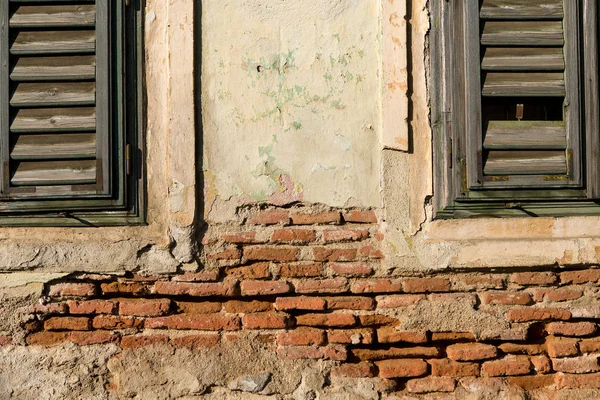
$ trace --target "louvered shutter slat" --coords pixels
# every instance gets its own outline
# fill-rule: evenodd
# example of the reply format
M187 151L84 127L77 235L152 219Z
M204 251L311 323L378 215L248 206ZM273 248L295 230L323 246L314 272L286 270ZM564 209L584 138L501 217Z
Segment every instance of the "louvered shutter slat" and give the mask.
M489 150L514 150L523 149L527 150L540 149L557 149L564 150L567 146L565 124L561 121L490 121L485 128L486 133L483 144L484 149Z
M10 76L12 80L20 82L25 81L71 80L90 80L95 79L96 73L95 56L69 56L67 57L21 57L16 63Z
M481 41L482 45L491 46L562 46L564 43L563 23L559 21L514 21L509 22L487 21L484 25Z
M564 75L560 73L497 73L487 73L484 78L484 83L482 93L485 96L526 96L545 97L550 96L561 97L565 97L565 88Z
M485 48L482 64L482 70L487 71L563 71L565 67L563 51L559 48L509 48L504 47L500 48Z
M511 175L563 175L567 173L567 163L566 156L564 151L490 151L484 166L484 173L488 175L498 176Z
M35 162L23 162L17 163L15 171L11 179L11 184L15 186L57 185L67 185L90 184L95 183L97 177L96 164L95 160L69 160L67 161L48 161L43 163Z
M96 15L95 5L79 5L66 5L54 6L50 5L18 6L10 19L10 28L39 28L62 27L92 27L95 25Z
M481 17L485 19L499 19L503 20L512 19L516 20L523 19L529 20L546 19L561 19L563 16L563 7L562 0L487 0L483 2L481 10Z
M96 127L96 115L95 108L91 107L82 108L30 109L20 109L17 114L11 126L11 132L16 133L35 133L52 131L71 132L94 131Z
M94 134L84 134L71 133L67 134L22 135L17 136L11 155L12 159L20 161L25 160L64 159L70 159L93 158L96 153L96 140Z
M94 105L95 101L95 82L61 82L59 83L21 83L17 85L15 91L10 100L11 106L18 107L35 107L41 105L51 107L62 106L85 105Z

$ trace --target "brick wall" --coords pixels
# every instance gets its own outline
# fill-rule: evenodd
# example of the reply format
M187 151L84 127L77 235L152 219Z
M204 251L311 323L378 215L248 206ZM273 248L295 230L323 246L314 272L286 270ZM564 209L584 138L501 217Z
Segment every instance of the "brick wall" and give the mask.
M282 359L320 359L332 361L331 377L371 378L379 391L394 396L456 391L502 383L529 391L600 387L600 336L596 323L600 315L600 269L584 267L573 269L453 271L414 277L381 267L383 241L376 212L369 210L344 210L297 206L290 208L248 208L239 211L238 220L210 227L203 238L203 270L170 275L142 276L133 273L121 276L78 273L46 285L44 297L33 308L24 326L27 345L51 346L68 341L81 345L115 343L125 350L156 344L207 349L251 332ZM415 315L438 309L433 322L424 314L421 322ZM487 318L497 324L490 330L480 324ZM0 345L11 344L11 337L0 337ZM476 318L469 330L469 318ZM442 329L454 325L463 329Z

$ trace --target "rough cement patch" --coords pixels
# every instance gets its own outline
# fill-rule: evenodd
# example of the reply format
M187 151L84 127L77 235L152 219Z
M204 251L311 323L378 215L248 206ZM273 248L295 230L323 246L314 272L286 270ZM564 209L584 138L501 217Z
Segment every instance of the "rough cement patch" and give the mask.
M318 400L352 400L356 399L367 400L379 400L379 394L375 388L375 385L372 379L346 378L331 378L331 385L326 387L320 395Z
M171 226L169 230L169 235L173 244L172 247L171 252L175 259L181 263L188 263L192 262L197 251L197 247L195 234L195 230L193 226L183 227L175 226Z
M21 327L21 323L25 322L28 318L28 307L38 301L43 291L43 283L33 283L28 285L10 288L6 288L0 291L0 333L13 336L13 342L19 343L24 340L25 333Z
M235 381L230 383L229 388L235 390L246 392L255 393L259 392L263 390L270 380L272 375L269 371L261 374L244 376L240 378Z
M155 274L165 274L177 272L177 269L180 264L167 249L155 246L152 246L149 250L142 253L139 258L138 265L141 274L146 274L150 275Z
M0 274L0 288L12 288L21 286L25 286L34 283L46 283L52 280L59 279L65 277L68 273L13 273L9 274Z

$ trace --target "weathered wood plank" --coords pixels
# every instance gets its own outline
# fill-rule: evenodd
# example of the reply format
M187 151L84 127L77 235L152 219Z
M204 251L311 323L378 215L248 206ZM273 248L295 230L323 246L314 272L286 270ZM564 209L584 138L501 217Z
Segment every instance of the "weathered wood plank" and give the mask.
M63 80L82 80L95 79L96 75L96 58L93 56L66 56L62 57L22 57L18 59L10 75L11 79L17 81Z
M485 74L482 92L483 96L499 96L504 97L508 96L512 97L527 96L537 97L542 96L552 96L561 97L565 96L565 89L564 74L560 73L533 73L491 72Z
M11 184L15 186L56 185L87 184L96 182L96 160L69 160L67 161L20 162L16 166L14 173L11 179Z
M567 145L566 131L564 122L560 121L489 121L485 129L485 135L483 147L489 150L543 150L558 149L562 150L566 149Z
M11 54L18 55L42 55L72 53L93 53L96 48L96 35L94 30L79 30L77 31L19 31L10 48Z
M493 46L529 46L533 47L540 46L562 46L564 43L564 37L562 21L531 21L523 22L519 21L509 22L490 21L485 22L483 32L481 36L481 44Z
M11 154L11 159L18 160L37 160L60 159L71 159L94 158L96 155L96 135L92 133L90 134L56 134L34 135L19 135L16 139Z
M491 47L485 49L483 60L481 66L483 70L494 71L563 71L565 67L564 54L562 48L501 48Z
M17 107L32 107L47 106L51 107L58 106L89 105L94 105L95 101L95 82L62 82L60 83L21 83L17 85L15 91L10 100L11 105Z
M94 26L96 17L95 5L37 5L33 6L27 5L17 6L17 8L10 19L10 28L28 28L71 27L83 27Z
M488 176L527 175L563 175L567 173L567 163L565 151L490 151L485 161L484 168L484 174Z
M96 126L96 111L94 107L82 107L80 108L61 108L39 109L20 109L17 113L11 125L11 132L18 133L39 133L51 131L80 132L94 131Z
M516 20L523 19L531 20L548 19L563 19L563 0L484 0L481 9L480 17L484 19L512 19Z

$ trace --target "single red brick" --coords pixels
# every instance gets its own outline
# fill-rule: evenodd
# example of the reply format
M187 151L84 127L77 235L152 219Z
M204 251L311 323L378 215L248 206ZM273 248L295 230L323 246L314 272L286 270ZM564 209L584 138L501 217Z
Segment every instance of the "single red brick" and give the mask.
M321 326L330 327L350 327L356 325L356 319L354 315L348 314L304 314L296 317L296 321L297 325L304 326L313 326L317 327Z
M329 343L342 344L371 344L375 342L375 338L374 329L366 328L361 328L359 329L337 329L328 331L328 339Z
M445 376L437 377L439 376L431 376L429 377L409 380L406 385L407 392L416 393L446 392L452 392L455 390L456 384L455 380L451 377Z
M115 278L115 275L106 274L86 273L81 273L83 274L78 274L75 278L79 280L83 280L102 281L109 281Z
M515 309L509 310L507 317L512 322L527 322L536 321L559 320L569 320L571 317L571 313L565 309L555 308L521 308L519 309Z
M503 343L498 346L503 352L511 354L516 354L537 355L542 354L546 352L546 346L538 344L525 344L507 343Z
M494 377L505 376L526 375L530 373L532 366L528 356L507 356L505 359L483 362L482 369L484 376Z
M600 365L598 362L598 354L594 355L587 355L578 357L566 358L553 358L552 363L553 369L558 372L580 374L586 374L600 371Z
M279 262L294 261L298 259L299 252L298 248L270 247L244 247L244 259L252 261L275 261Z
M479 295L481 299L483 304L498 305L528 305L532 303L532 300L530 294L525 292L486 292Z
M337 361L345 361L347 358L347 353L345 348L341 347L328 346L324 347L293 346L287 346L285 347L278 347L277 352L278 356L283 359L293 360L302 359L327 359Z
M234 267L226 269L226 273L228 277L243 279L263 279L271 277L270 268L270 264L265 262L257 263L248 266Z
M480 370L479 364L467 362L459 362L448 359L432 359L427 361L431 366L432 375L437 376L467 377L472 376L479 376Z
M44 323L44 329L50 331L70 330L83 331L90 329L90 319L85 317L53 317L48 319Z
M367 361L374 360L383 360L397 358L410 358L419 357L417 358L426 357L428 358L433 357L438 357L442 354L439 348L435 347L411 346L412 347L395 348L391 348L384 350L360 349L353 349L351 350L354 357L358 359Z
M322 270L323 268L321 263L314 263L288 263L278 264L276 267L276 275L284 277L300 278L309 277L317 277L322 275Z
M471 361L495 358L497 354L497 350L494 346L481 343L461 343L448 346L446 350L449 359L460 361Z
M340 297L326 297L325 299L327 302L327 309L332 310L338 310L342 309L353 310L373 310L375 307L375 302L372 298L368 297L350 296L342 296Z
M563 357L567 357L572 356L579 354L579 352L576 339L561 338L548 336L546 342L546 346L548 354L551 358Z
M177 302L178 313L189 314L208 314L217 313L221 311L222 307L222 303L218 302Z
M157 344L167 344L169 340L168 336L161 335L131 335L129 336L124 336L121 341L121 347L124 349L134 349L142 347L149 346Z
M367 276L373 273L373 268L367 264L361 263L331 263L330 267L334 275L340 275L344 276L353 277Z
M365 223L374 224L378 222L376 213L374 211L366 210L367 211L359 210L350 210L352 211L345 212L343 216L346 222L357 223Z
M449 279L443 278L408 278L404 280L404 291L408 293L417 293L440 292L445 292L450 291L450 283Z
M85 301L68 301L69 309L70 314L110 314L114 311L115 307L115 303L111 301L103 300L89 300Z
M377 337L379 343L397 343L402 342L418 344L419 343L427 343L427 335L424 333L405 331L399 331L394 328L385 327L377 330Z
M302 327L283 333L277 334L277 344L283 346L310 346L314 345L319 346L326 344L326 338L325 331L319 329Z
M380 361L376 363L379 369L379 376L383 378L395 378L416 377L424 375L427 373L427 363L421 359L398 359L396 360L390 360Z
M579 288L566 288L562 288L553 290L549 290L545 293L543 299L546 301L557 302L580 299L583 295L583 290Z
M98 344L110 343L118 341L119 336L111 332L105 331L91 331L87 332L71 332L69 335L68 340L72 342L82 346Z
M353 282L351 286L351 293L385 293L402 292L402 286L400 281L395 281L387 279L376 279L372 280L364 280Z
M227 281L220 283L170 282L157 282L154 287L153 291L155 294L166 295L182 295L203 297L204 296L232 296L236 294L236 281Z
M314 230L302 229L295 229L290 228L286 229L279 229L274 231L271 236L271 242L278 243L286 243L303 244L317 240L316 239L316 233Z
M574 284L597 283L600 279L600 269L587 269L589 270L571 271L560 272L560 280L561 284Z
M170 316L150 318L146 319L144 326L149 329L167 328L168 329L182 329L205 330L213 331L226 330L240 330L240 319L235 316L228 316L220 314L192 315L179 314Z
M256 232L250 232L243 232L227 234L222 235L221 238L225 242L233 244L249 244L256 243Z
M555 380L556 388L560 390L561 389L596 389L600 388L600 373L594 373L592 374L555 374Z
M425 295L421 295L409 294L404 295L400 294L401 295L384 295L376 297L377 304L377 308L384 309L393 309L401 307L407 307L416 304L421 301L425 299Z
M360 248L359 253L360 256L365 258L372 259L382 259L384 258L383 254L381 250L369 245Z
M325 279L319 280L309 279L301 280L295 284L295 290L297 293L308 294L338 294L347 292L348 288L348 281L344 278L337 278L333 279Z
M544 376L529 376L509 377L507 381L509 385L516 386L521 388L528 392L534 391L535 390L553 386L555 378L553 375L546 375Z
M248 219L247 223L253 225L267 225L286 224L290 223L289 210L273 209L262 211L252 216Z
M122 299L119 303L119 314L125 316L159 316L167 314L170 309L171 303L171 299Z
M348 242L361 241L369 238L370 235L368 230L327 230L323 232L323 241L328 244L331 243Z
M263 296L283 294L289 293L291 291L291 287L288 282L282 281L241 281L241 292L242 296Z
M101 284L101 290L103 294L107 294L111 295L118 294L122 294L141 295L149 293L149 287L147 284L138 282L112 282L110 283L105 283Z
M198 335L189 335L170 339L171 344L177 347L186 347L192 349L192 350L202 348L211 348L217 345L220 340L220 334L200 334Z
M337 248L331 248L317 247L313 249L313 256L314 260L319 261L352 261L356 258L357 250L351 248L347 249Z
M453 342L465 340L474 341L475 337L473 333L469 332L433 332L431 339L433 341L453 341Z
M325 224L339 224L341 221L341 216L340 212L334 211L329 212L313 213L294 213L291 215L292 223L296 225L302 225Z
M176 282L195 282L218 281L220 274L220 268L210 268L212 269L207 269L197 272L188 272L174 276L172 280Z
M546 329L549 334L559 336L572 336L576 337L587 336L594 334L596 332L597 328L596 324L589 322L578 322L574 323L556 322L552 322L546 326Z
M31 313L47 315L48 314L65 314L68 310L67 303L53 303L43 304L37 303L30 306L29 311Z
M143 325L143 321L140 319L127 317L109 316L98 316L93 319L92 323L93 329L120 329L135 328L139 328Z
M375 368L373 364L368 362L362 362L355 364L342 364L341 366L333 367L331 370L331 375L334 377L359 378L371 378L375 376Z
M242 316L242 324L245 329L285 329L289 324L289 319L288 315L284 314L266 313L253 313Z
M579 348L581 352L585 354L588 353L596 353L600 352L600 338L596 337L595 338L585 339L581 340L579 343Z
M505 288L505 275L478 274L473 276L465 275L461 275L455 278L456 286L466 291L483 290L500 290Z
M84 297L93 296L97 294L97 288L95 284L89 283L59 283L51 286L49 290L49 296L54 297Z
M532 285L538 285L542 286L547 285L551 285L557 282L557 276L552 272L524 272L520 273L513 273L510 278L511 282L516 284L525 286Z
M27 345L48 346L53 346L58 345L68 340L70 332L48 332L44 331L42 332L34 333L27 336L26 341Z
M270 311L272 308L272 303L254 300L252 301L241 301L233 300L225 303L225 311L228 313L238 314L239 313L253 313L257 312Z
M275 305L276 309L281 310L326 310L326 301L321 298L301 296L299 297L277 298Z
M543 355L538 355L540 356L532 356L531 355L530 360L534 367L535 371L539 374L546 374L551 372L552 371L552 367L550 361L550 360L547 356Z
M390 316L378 314L374 314L370 315L359 315L360 324L363 326L374 326L391 325L395 325L398 321L394 318Z
M219 261L220 260L231 261L240 260L242 255L241 251L237 248L231 247L218 252L210 254L206 257L210 260L215 260Z

